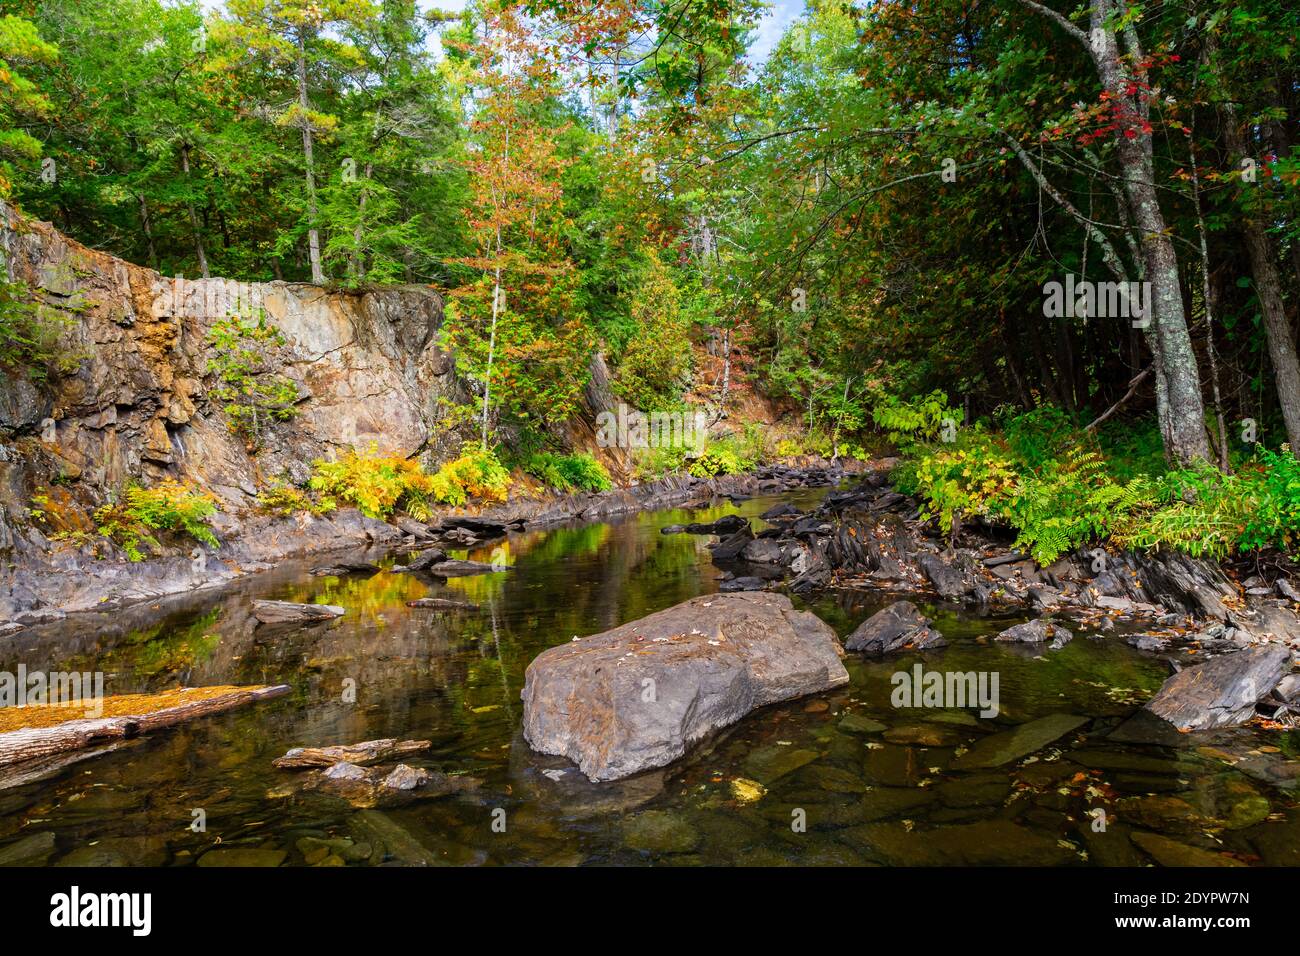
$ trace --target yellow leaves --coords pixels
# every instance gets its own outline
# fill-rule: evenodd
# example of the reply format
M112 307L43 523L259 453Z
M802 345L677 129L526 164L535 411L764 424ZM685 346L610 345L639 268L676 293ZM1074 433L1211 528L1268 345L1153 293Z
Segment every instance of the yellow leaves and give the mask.
M766 788L756 781L745 778L734 778L729 785L733 797L741 803L750 803L755 802L762 798L767 792Z

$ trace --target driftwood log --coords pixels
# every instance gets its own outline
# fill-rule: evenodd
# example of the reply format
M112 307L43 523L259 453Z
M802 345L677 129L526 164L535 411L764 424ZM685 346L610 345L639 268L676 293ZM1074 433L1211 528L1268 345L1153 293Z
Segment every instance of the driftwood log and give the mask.
M329 620L345 615L345 609L337 606L318 604L302 604L290 602L265 600L253 600L252 605L252 614L260 623L269 624L312 622Z
M407 606L413 608L423 608L439 610L464 610L469 611L478 610L478 605L468 601L445 598L421 598L406 602Z
M431 747L431 740L412 740L402 741L392 738L386 738L348 745L341 745L318 748L293 748L283 756L273 761L273 766L282 769L297 769L330 767L340 762L361 766L391 759L427 750Z
M89 719L75 719L50 726L25 728L0 734L0 766L7 765L86 747L110 740L127 738L286 694L290 689L287 684L243 689L137 715L126 715Z

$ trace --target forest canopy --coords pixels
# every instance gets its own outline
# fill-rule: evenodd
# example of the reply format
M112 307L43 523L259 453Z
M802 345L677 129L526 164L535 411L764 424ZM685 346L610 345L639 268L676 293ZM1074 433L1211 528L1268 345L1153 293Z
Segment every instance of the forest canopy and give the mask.
M447 297L446 344L480 392L483 410L464 412L486 446L502 427L532 447L555 443L555 424L574 413L594 355L610 363L616 392L644 410L701 405L722 421L755 395L805 430L810 445L832 454L881 441L942 441L941 422L992 432L1027 414L1098 448L1118 475L1208 465L1228 474L1258 452L1300 442L1298 161L1297 6L1282 0L1192 0L1162 4L1017 0L810 1L764 59L752 53L766 5L750 0L477 1L455 14L409 0L229 0L222 6L142 0L79 3L9 0L0 4L0 188L9 201L87 244L171 274L338 285L432 284Z

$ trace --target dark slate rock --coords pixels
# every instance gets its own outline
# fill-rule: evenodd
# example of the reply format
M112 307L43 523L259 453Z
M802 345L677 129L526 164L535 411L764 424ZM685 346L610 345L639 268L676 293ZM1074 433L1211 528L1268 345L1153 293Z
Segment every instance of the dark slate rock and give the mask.
M403 565L394 565L391 573L404 573L428 570L431 566L446 561L448 556L445 551L436 548L423 551Z
M736 561L754 538L753 534L747 523L744 528L724 538L712 548L712 558L715 563L722 562Z
M997 635L995 640L1001 642L1038 643L1055 642L1062 638L1061 643L1068 642L1073 636L1070 631L1049 618L1041 618L1036 620L1022 623L1006 629Z
M750 531L749 521L740 515L727 515L710 523L691 523L686 525L684 529L685 533L724 536L732 535L741 531Z
M1254 715L1255 704L1273 690L1290 668L1290 650L1284 646L1269 644L1251 647L1184 669L1167 680L1145 708L1182 730L1196 730L1239 725Z
M845 646L847 650L872 654L882 654L907 649L932 649L946 646L947 642L938 631L930 627L931 622L910 601L899 601L862 622L846 639Z

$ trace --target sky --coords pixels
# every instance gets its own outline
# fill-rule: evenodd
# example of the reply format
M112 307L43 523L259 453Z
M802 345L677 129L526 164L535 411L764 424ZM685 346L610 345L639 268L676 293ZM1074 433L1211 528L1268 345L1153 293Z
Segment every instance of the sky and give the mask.
M749 58L753 64L758 65L764 62L785 30L804 11L804 0L767 0L772 6L761 19L754 44L751 49ZM418 0L421 11L433 8L457 12L465 7L467 0ZM200 0L206 9L221 9L224 5L223 0Z

